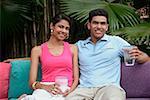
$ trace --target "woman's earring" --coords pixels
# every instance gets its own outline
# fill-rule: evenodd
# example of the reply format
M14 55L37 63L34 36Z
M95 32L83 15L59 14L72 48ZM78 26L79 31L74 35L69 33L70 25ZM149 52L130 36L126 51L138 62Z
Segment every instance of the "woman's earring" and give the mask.
M53 34L53 30L51 28L50 32L51 36Z
M51 30L51 34L53 32L52 28Z

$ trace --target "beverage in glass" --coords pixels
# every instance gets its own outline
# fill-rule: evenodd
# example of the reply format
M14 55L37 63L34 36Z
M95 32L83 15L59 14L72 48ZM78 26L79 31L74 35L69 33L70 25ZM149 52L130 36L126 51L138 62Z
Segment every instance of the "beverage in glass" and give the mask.
M65 92L68 88L68 78L65 76L56 76L55 79L55 83L59 85L62 92Z
M134 57L130 57L132 56L128 53L133 49L134 46L126 46L123 48L124 52L124 62L126 66L134 66L135 60L135 58Z

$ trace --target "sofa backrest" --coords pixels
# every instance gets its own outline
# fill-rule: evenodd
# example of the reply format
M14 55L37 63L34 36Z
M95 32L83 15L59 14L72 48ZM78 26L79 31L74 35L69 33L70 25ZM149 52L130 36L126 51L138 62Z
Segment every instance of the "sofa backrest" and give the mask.
M143 64L137 64L137 62L134 66L130 67L126 67L123 63L122 66L121 73L122 75L121 80L121 84L122 86L125 90L127 94L127 97L150 97L150 62L147 62Z
M127 93L127 97L150 97L150 62L146 62L148 63L140 64L135 64L135 66L131 67L127 67L123 64L122 63L121 73L122 75L121 80L121 84L123 88L124 88ZM29 94L33 93L32 92L32 89L30 89L28 81L29 81L29 76L30 64L31 64L30 60L18 60L11 62L10 80L8 96L10 98L17 98L24 93ZM0 66L0 75L1 76L2 73L1 72L4 72L4 70L7 70L7 74L5 74L7 77L6 81L8 82L9 76L10 64L6 64L4 64L9 66L4 68L1 68L5 66ZM38 80L41 80L42 75L41 74L41 68L39 64ZM7 87L7 88L9 87L5 84ZM3 78L1 77L0 77L0 79ZM8 94L6 93L5 93L6 95ZM0 86L2 83L1 81L1 83ZM0 93L1 95L1 91Z

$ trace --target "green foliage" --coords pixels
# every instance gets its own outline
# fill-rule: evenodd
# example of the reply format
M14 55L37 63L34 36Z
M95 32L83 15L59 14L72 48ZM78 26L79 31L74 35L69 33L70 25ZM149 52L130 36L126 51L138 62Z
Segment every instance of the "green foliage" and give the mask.
M61 10L65 13L70 15L81 22L85 23L87 20L89 11L93 10L94 9L101 8L107 10L109 15L109 27L110 31L113 31L118 29L121 28L129 26L136 26L134 25L139 24L139 18L137 14L135 13L135 9L130 7L129 6L117 3L110 3L114 0L107 0L110 2L107 2L103 0L60 0L60 2Z
M32 19L29 15L28 17L29 5L30 1L28 0L29 1L24 1L24 2L21 0L22 1L18 0L19 1L15 0L11 1L12 0L3 0L1 3L1 17L0 19L2 32L7 34L8 33L13 33L18 32L21 27L23 27L23 24L21 24L25 21L23 20L29 20L31 21Z
M142 44L147 45L149 45L150 47L150 23L141 23L143 24L139 24L133 27L130 27L122 28L111 33L115 35L120 35L121 36L128 41L133 44L138 45L144 45Z
M32 20L32 15L33 15L31 10L33 10L33 5L42 6L42 2L39 0L2 0L1 3L1 14L0 18L1 30L2 33L0 34L5 34L5 35L9 34L13 35L11 34L21 33L23 32L24 24L28 22L26 21L30 21L30 23L33 19Z
M0 39L1 43L0 47L0 53L1 55L0 60L2 59L6 59L6 57L21 57L26 56L27 52L30 56L29 52L31 51L29 50L32 46L33 36L33 22L35 22L35 24L39 23L40 20L42 23L43 23L43 11L42 7L43 3L43 0L1 0L0 3L0 25ZM38 28L40 28L40 25L43 26L43 24L42 24L38 24L39 25ZM40 19L42 16L42 21ZM38 30L42 31L41 30L41 29ZM30 51L27 51L28 50Z
M133 8L126 5L129 4L126 2L131 2L134 0L120 0L120 3L114 3L113 4L114 0L60 0L61 2L61 9L64 13L68 14L78 20L79 20L80 23L86 23L88 16L89 11L93 10L94 9L101 8L107 10L107 11L109 15L109 32L114 35L119 35L131 43L131 44L140 45L150 46L150 23L147 22L147 23L140 24L140 20L138 15L134 12L136 12L136 9Z

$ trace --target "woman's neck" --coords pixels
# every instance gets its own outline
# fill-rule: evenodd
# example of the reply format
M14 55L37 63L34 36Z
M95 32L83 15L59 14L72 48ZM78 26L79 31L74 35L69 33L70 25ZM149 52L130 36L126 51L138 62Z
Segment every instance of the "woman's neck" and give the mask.
M50 37L49 41L48 39L48 44L52 46L59 46L63 45L63 41L60 41L54 38Z

